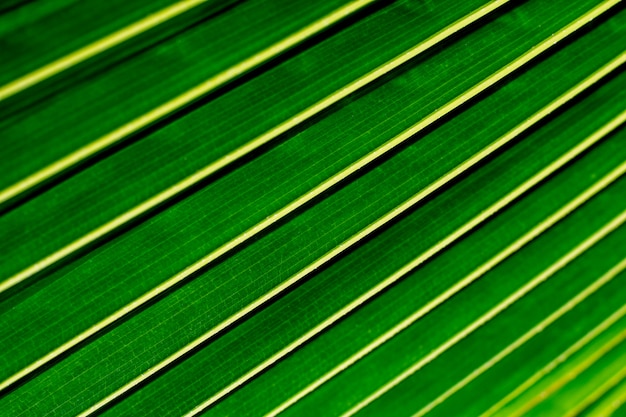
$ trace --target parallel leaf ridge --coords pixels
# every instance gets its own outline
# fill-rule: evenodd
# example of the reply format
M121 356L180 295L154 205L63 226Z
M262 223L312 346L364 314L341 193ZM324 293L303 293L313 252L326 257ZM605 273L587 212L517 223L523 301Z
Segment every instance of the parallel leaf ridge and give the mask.
M0 7L0 416L353 416L425 416L620 415L626 408L626 12L622 0L470 0L466 1L360 0L169 0L147 1L10 0Z

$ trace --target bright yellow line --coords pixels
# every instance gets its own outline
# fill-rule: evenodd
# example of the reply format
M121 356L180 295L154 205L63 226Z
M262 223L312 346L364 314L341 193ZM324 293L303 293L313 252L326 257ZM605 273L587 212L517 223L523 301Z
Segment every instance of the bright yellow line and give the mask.
M512 140L527 129L594 84L610 73L625 60L623 55L602 68L513 130L482 152L475 155L442 178L442 179L378 221L313 264L264 296L260 298L238 313L230 317L201 338L205 341L234 323L302 278L358 241L410 207L407 203L416 204ZM192 274L266 228L357 170L348 168L268 218L265 222L260 223L155 288L40 359L0 384L0 391L47 363L165 291ZM392 142L398 144L412 136L415 127L397 137L357 162L363 166L383 154L381 148L390 149L387 145ZM530 60L524 55L507 67L509 71L495 73L492 83L482 82L483 90ZM431 115L427 120L431 123L444 116L442 109L449 111L455 109L448 104ZM474 96L482 91L474 88L452 102L461 104L471 98L466 95L472 90ZM487 13L488 8L500 3L493 2L477 11L481 17ZM548 40L551 46L565 37L558 33ZM422 121L416 125L423 129L429 125ZM529 52L533 57L538 54L535 48Z
M189 344L149 369L96 404L92 408L96 410L138 385L216 335L290 287L392 220L466 171L509 142L582 91L578 85L500 139L466 161L437 181L333 249L305 268ZM297 200L288 205L268 220L273 222L273 217L280 218L300 206L359 170L468 101L557 43L582 26L574 22L497 72L422 120L415 125L340 172ZM172 286L187 276L216 259L215 255L211 254L160 286L164 290L154 289L160 292L164 291L166 285ZM218 395L223 395L232 389L232 384L191 411L186 416L195 415L215 401ZM596 73L582 83L599 81ZM366 299L359 298L356 304L352 303L347 307L355 308ZM578 19L585 23L589 21L589 13ZM241 236L256 235L255 227L252 231L246 232ZM91 408L80 415L90 415ZM364 296L372 297L368 291ZM381 291L379 286L372 290ZM386 285L392 285L388 280Z
M144 18L109 35L36 70L0 87L0 102L24 90L103 52L116 46L193 8L208 0L185 0L176 3Z
M270 218L266 226L259 224L205 258L198 264L193 265L182 272L115 313L38 360L3 382L0 386L0 390L4 389L93 335L177 283L195 271L216 259L250 237L262 230L281 217L280 212ZM542 119L609 73L618 66L618 60L614 60L549 105L500 140L499 145L490 147L490 153L503 146L526 129ZM301 279L324 262L328 261L327 257L288 280L285 285L280 286L251 304L237 314L229 318L201 338L201 343L213 336L236 321ZM413 204L423 199L487 156L487 153L482 153L471 159L457 169L451 172L448 176L415 199ZM288 205L286 213L292 211ZM391 213L400 214L397 210ZM336 256L339 252L330 255Z
M593 391L578 404L566 413L564 417L573 417L581 414L582 412L599 399L606 393L623 381L626 377L626 366L622 366L622 368Z
M317 34L368 5L379 0L354 0L346 5L254 55L220 73L165 103L92 142L0 192L0 204L5 202L34 187L103 150L150 125L168 115L184 107L207 94L281 54L307 39Z
M479 417L490 417L494 415L551 372L587 345L626 314L626 305L614 313L603 322L570 347L555 359L533 375L505 397L485 412ZM602 355L626 338L626 329L591 355L592 357L598 354ZM507 413L511 417L524 414L531 407L526 406L518 410L514 414L511 412ZM533 404L532 401L525 405Z
M384 334L293 396L269 413L268 416L275 416L300 400L380 346L413 323L423 317L479 278L572 212L626 172L626 163L624 163L566 205L550 216L492 258L389 331ZM507 195L442 241L415 259L318 326L319 332L350 312L433 257L469 231L473 229L574 158L586 149L580 145L586 144L587 148L602 137L598 132L608 133L602 128L597 132ZM327 322L327 326L321 327Z
M550 315L518 339L464 378L429 404L412 416L415 417L422 417L451 396L469 384L474 380L494 366L503 359L564 315L622 272L626 269L626 259L625 259L580 293L564 305ZM611 316L613 322L626 314L626 305L618 310L619 314ZM626 332L622 332L621 338L626 337Z
M533 408L548 398L593 365L607 353L613 349L623 341L626 336L624 331L614 337L598 349L578 363L546 388L523 404L515 410L508 413L511 417L520 417L526 414ZM554 367L559 364L558 363L552 366Z
M593 406L593 409L586 414L587 417L606 417L612 415L620 406L626 402L626 384L624 380L619 382L620 386L616 390L610 394L598 404Z
M571 369L564 375L559 378L542 391L515 410L508 413L511 417L520 417L528 413L528 411L535 407L540 403L544 401L595 363L607 353L618 345L623 339L624 333L615 337L583 360Z
M460 30L478 19L507 2L497 1L487 5L392 60L360 79L345 87L302 113L297 115L241 148L205 168L197 173L90 233L11 278L5 283L0 284L0 292L27 279L37 272L68 256L83 247L168 199L214 172L338 101L370 82L399 66ZM1 391L72 348L178 283L199 269L209 264L274 224L345 178L348 174L340 171L335 177L319 186L208 255L190 267L120 310L85 331L28 366L0 384ZM547 107L542 114L542 118L571 98L598 81L618 67L615 62L604 67L579 85L560 101L553 103L553 108ZM220 326L219 331L261 304L255 303L240 314L229 319Z
M99 227L32 265L0 283L0 293L28 279L39 272L64 259L122 226L144 214L237 160L248 154L363 87L443 41L469 25L510 1L511 0L498 0L490 3L463 18L407 51L362 77L349 84L300 113L290 118L272 129L179 182ZM280 217L277 213L269 219L263 227L259 225L247 232L246 240L253 236L249 233L257 234L287 215L290 211L282 210ZM313 197L306 199L301 199L298 204L292 204L290 210L300 207ZM315 197L322 192L310 194Z
M495 317L510 306L565 267L598 242L626 222L626 211L624 211L545 270L468 326L417 362L350 409L341 416L346 417L351 416L364 408L435 359ZM396 334L410 324L405 324L413 317L409 317L395 328L388 332ZM623 172L626 168L626 163L620 167ZM599 182L607 181L604 179Z
M126 392L197 347L302 279L306 276L391 220L443 186L488 156L584 90L598 81L617 67L614 61L601 69L523 123L508 134L449 173L438 181L337 247L263 296L253 302L200 337L114 392L83 413L87 415ZM14 376L0 387L8 386L81 341L112 323L178 283L194 272L207 265L241 243L286 215L386 152L414 135L417 125L422 129L443 116L442 110L451 111L456 107L446 105L407 131L398 136L320 185L316 188L271 216L266 221L259 224L228 243L125 307L81 334ZM513 71L521 66L520 62L528 62L525 55L506 67ZM492 76L499 79L507 75L501 71ZM480 84L485 89L497 81L488 84L487 79ZM550 46L557 43L554 38L558 33L548 40ZM482 91L474 88L470 90L474 96ZM528 53L536 54L536 47ZM451 102L460 104L458 98ZM467 96L461 103L471 98Z

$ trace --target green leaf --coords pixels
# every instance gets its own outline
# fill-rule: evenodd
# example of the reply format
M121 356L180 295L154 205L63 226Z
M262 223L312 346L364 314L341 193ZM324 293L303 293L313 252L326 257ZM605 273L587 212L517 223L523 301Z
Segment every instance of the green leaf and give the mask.
M626 285L626 107L626 11L618 0L438 1L337 0L321 2L272 0L124 3L44 0L0 7L0 43L16 46L1 53L7 69L0 80L0 255L0 415L353 415L512 415L529 411L539 416L605 409L622 398L621 352ZM82 48L94 54L39 79L31 72ZM164 21L134 32L128 27L160 10ZM94 42L118 30L128 37L97 51ZM573 377L572 370L590 358L598 359ZM31 83L17 90L10 83L22 77Z

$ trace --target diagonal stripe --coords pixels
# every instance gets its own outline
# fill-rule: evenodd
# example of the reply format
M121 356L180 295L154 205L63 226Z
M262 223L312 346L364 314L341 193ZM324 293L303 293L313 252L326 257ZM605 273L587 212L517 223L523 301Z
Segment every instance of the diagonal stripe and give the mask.
M0 102L64 71L137 36L206 2L208 0L183 0L150 15L109 35L36 70L0 87Z
M626 367L624 366L607 380L594 390L579 403L566 413L564 417L574 417L581 414L591 405L598 400L609 391L626 379Z
M387 383L342 415L344 417L351 416L364 408L435 359L495 317L503 311L564 268L603 238L621 226L626 220L626 211L624 211L545 270L468 326L417 362ZM626 162L620 168L626 168Z
M430 186L361 231L310 265L214 328L142 374L100 402L104 404L113 400L172 364L224 330L286 290L345 251L424 199L500 148L573 97L567 93L579 92L579 85L559 98L535 115L478 154L471 158ZM322 329L327 327L400 278L395 276L388 279L349 305L279 353L283 356L316 334ZM230 385L191 411L188 415L195 415L221 398L268 366L276 361L277 354ZM551 165L551 167L560 166L570 160L576 152L580 152L606 135L622 124L626 119L626 113L589 138L585 143ZM473 226L450 237L451 243L471 229ZM494 212L482 212L478 224L491 216ZM433 248L432 254L437 253L450 243ZM503 206L515 199L501 202ZM596 79L595 74L586 80ZM523 184L530 188L530 183ZM547 176L547 171L541 173Z
M593 406L591 410L584 414L588 417L605 417L610 416L622 406L626 401L626 380L623 379L616 388L597 404Z
M551 396L588 369L609 352L618 346L626 337L626 331L623 331L614 337L598 349L578 363L544 389L542 389L540 394L536 395L516 409L507 413L512 417L520 417L526 414L532 409ZM552 368L556 367L556 363Z
M424 199L509 142L611 72L618 67L626 56L624 53L618 61L613 61L586 79L578 85L560 97L484 150L456 168L441 179L371 225L271 291L253 302L209 331L193 342L119 389L104 400L110 397L115 398L153 375L230 326L290 287L321 266L381 227L403 212ZM40 367L150 300L222 255L214 252L206 257L114 314L105 319L10 378L0 385L0 390L9 386ZM622 123L617 120L587 140L587 145L577 148L581 152L617 127ZM443 242L427 256L432 256L470 230L476 224L472 224L451 237L447 242ZM475 221L479 224L500 209L494 206L494 212L486 212ZM220 248L224 250L223 254L237 243L232 242ZM244 238L256 234L254 228L240 236ZM552 164L553 169L558 169L557 164ZM563 159L559 159L562 164L567 162ZM502 207L510 202L504 201ZM532 186L527 183L528 189ZM391 285L391 281L385 285ZM382 291L383 287L377 290Z
M290 118L272 129L165 190L115 218L9 278L0 284L0 293L27 279L79 251L94 242L136 219L202 181L211 175L245 156L336 103L356 91L367 85L452 36L468 26L512 0L496 0L475 11L378 68L335 92L312 106ZM265 222L265 226L257 225L253 234L248 230L247 240L286 216L288 213L285 209L282 216L273 216ZM290 212L311 199L301 199L300 205L293 205Z
M626 305L618 310L598 326L570 347L560 355L525 381L513 391L482 414L480 417L492 417L515 399L530 388L564 362L591 342L603 332L619 320L626 315ZM602 355L626 338L626 329L608 343L596 351L592 356ZM527 410L527 406L517 410L515 415L511 412L510 417L524 414Z
M295 116L273 130L249 143L246 149L242 148L200 171L159 195L117 218L66 247L0 284L1 292L27 279L39 271L46 268L163 202L261 145L381 76L442 41L503 4L500 0L493 2L462 19L452 26L442 31L376 70L339 91L306 111ZM169 280L83 332L1 383L0 392L13 384L66 352L116 321L148 302L177 284L201 268L213 262L278 222L328 189L329 185L324 183L225 244ZM619 67L626 59L626 53L619 59L606 66L583 82L560 102L553 104L556 108L591 86ZM341 181L346 176L341 173L330 183L335 184ZM542 118L549 114L554 109L546 109ZM248 314L254 307L249 306L243 314ZM445 184L433 188L431 192Z
M626 269L626 260L622 260L619 264L614 267L592 284L567 303L554 312L526 333L460 381L433 401L412 416L414 417L422 417L451 396L469 384L477 378L542 331L551 324L571 310L591 295ZM609 322L614 322L626 314L626 306L623 306L609 318ZM626 337L626 331L621 333L619 339L622 340Z
M490 270L510 256L579 207L626 172L626 162L620 166L552 215L525 234L502 251L420 309L391 330L375 340L367 346L290 398L267 415L275 416L297 402L380 346L410 325L426 315L472 283L479 279ZM443 241L418 257L345 308L343 314L333 320L336 321L414 270L428 260L445 249L462 236L482 223L555 171L567 161L571 160L583 151L569 152L510 193L449 236ZM578 146L596 142L588 140L596 136L593 135ZM626 121L626 111L622 115Z
M533 397L516 409L508 413L511 417L520 417L528 413L531 409L535 407L562 388L577 377L586 370L592 366L606 354L617 346L623 339L625 335L623 333L615 337L599 349L588 356L562 376L542 390L540 394Z
M335 24L378 0L354 0L349 3L278 42L218 74L163 104L68 155L0 192L0 204L4 203L91 157L101 151L117 143L190 104L211 92L223 86L253 69L258 67L282 54L288 50L308 39L322 32Z
M99 409L101 405L114 399L131 389L195 348L245 316L258 307L264 304L316 269L389 221L488 156L564 104L601 79L620 65L622 61L615 61L604 67L564 95L559 98L504 137L497 144L493 144L484 152L478 154L455 169L440 181L372 225L309 267L227 319L192 343L147 371L113 393L85 412L90 413L92 409ZM201 268L218 258L221 254L214 252L151 291L55 350L4 382L0 387L2 390L61 354L147 302ZM526 63L543 51L551 47L582 26L582 22L588 21L590 17L588 13L581 18L581 25L571 24L544 42L545 48L536 47L493 76L478 84L484 89ZM413 128L389 142L400 143L408 138L407 133L413 134ZM225 253L238 244L234 241L220 248ZM434 120L440 117L442 109L452 111L451 106L447 106L434 113ZM256 233L254 228L240 236L242 240ZM374 159L382 154L374 152L365 157ZM328 181L317 188L323 190L330 188ZM476 96L481 90L475 87L469 91ZM604 13L602 9L593 9L598 13ZM422 122L415 126L427 127ZM458 99L451 102L455 104L462 101ZM370 162L366 160L363 165ZM334 180L336 184L340 180Z

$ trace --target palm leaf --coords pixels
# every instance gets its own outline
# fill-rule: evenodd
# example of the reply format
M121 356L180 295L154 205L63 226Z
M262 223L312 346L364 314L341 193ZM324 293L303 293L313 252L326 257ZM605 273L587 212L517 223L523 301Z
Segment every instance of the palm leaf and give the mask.
M416 2L412 1L338 0L315 2L278 0L122 2L43 0L0 5L3 70L0 85L0 237L0 410L2 415L468 415L551 415L614 412L624 399L623 366L626 262L626 135L622 126L626 120L626 11L619 0Z

